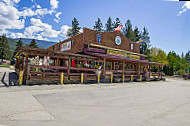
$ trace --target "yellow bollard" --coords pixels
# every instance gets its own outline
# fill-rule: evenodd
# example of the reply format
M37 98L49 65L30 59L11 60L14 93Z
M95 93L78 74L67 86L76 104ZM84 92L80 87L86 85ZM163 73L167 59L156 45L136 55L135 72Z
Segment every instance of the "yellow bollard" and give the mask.
M84 79L84 74L82 72L81 74L81 82L82 84L84 82L83 77Z
M19 78L19 85L22 85L23 81L23 71L20 71Z
M123 78L123 84L125 81L125 75L123 73L122 80Z
M64 77L64 73L62 71L61 73L60 80L60 84L63 84Z
M140 75L140 81L142 81L142 75Z
M131 81L133 81L133 75L131 75Z
M98 74L98 80L97 80L99 84L100 80L100 74Z
M113 72L111 75L111 84L113 81Z

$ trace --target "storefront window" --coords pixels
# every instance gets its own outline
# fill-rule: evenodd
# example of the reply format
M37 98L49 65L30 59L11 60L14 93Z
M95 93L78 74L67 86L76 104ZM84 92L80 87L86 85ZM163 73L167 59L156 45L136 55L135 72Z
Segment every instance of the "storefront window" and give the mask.
M97 34L97 42L101 42L101 34Z
M60 48L59 43L57 46L57 50L61 49Z
M131 50L134 50L134 44L131 44Z
M75 39L71 40L71 45L74 45L74 40Z

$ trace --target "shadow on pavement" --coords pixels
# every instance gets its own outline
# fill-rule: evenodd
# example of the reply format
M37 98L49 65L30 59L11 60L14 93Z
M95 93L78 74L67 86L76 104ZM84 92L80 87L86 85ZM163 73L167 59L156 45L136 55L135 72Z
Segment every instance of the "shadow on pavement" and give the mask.
M9 74L8 77L9 75L8 80L6 83L5 79L7 72L4 72L3 77L2 75L1 82L5 85L0 85L0 87L5 87L6 86L7 87L12 86L16 86L17 85L18 77L16 73L14 72L7 73Z

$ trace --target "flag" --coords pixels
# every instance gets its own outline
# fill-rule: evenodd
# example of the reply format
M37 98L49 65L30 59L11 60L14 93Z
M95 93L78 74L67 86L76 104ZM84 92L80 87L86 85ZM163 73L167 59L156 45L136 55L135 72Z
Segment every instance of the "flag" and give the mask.
M114 31L121 31L121 29L123 25L119 25L117 28L116 27Z

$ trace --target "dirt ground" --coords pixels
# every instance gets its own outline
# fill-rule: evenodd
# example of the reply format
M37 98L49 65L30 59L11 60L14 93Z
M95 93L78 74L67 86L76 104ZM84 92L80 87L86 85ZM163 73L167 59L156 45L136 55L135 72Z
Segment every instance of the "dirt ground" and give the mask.
M59 126L127 126L190 126L190 81L176 78L169 78L165 81L142 82L103 84L91 84L87 85L83 84L57 85L46 85L24 86L12 86L6 87L5 85L9 80L8 74L14 71L6 68L0 68L0 74L1 80L4 76L4 82L0 81L0 125L27 126L39 125L42 126L50 126L54 125ZM4 75L4 72L8 73Z

